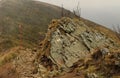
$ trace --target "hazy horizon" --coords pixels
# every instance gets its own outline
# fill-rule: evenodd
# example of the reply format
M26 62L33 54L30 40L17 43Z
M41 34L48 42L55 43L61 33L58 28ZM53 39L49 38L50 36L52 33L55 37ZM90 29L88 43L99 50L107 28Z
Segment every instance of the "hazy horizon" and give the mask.
M119 11L120 5L119 6L120 1L118 0L89 0L91 1L85 0L68 0L70 1L62 0L37 0L40 1L56 5L61 7L63 3L63 7L67 9L72 11L72 10L76 8L78 4L78 2L80 3L81 11L81 16L84 18L88 19L97 23L105 26L109 28L112 28L114 26L118 26L120 23L120 16L119 18L120 14L120 9Z

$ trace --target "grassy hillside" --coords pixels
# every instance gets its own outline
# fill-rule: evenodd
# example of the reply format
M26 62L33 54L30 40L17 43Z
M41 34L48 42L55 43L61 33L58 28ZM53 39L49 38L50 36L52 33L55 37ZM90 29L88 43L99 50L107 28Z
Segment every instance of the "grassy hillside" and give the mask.
M23 45L31 47L30 46L36 45L37 42L41 39L40 36L39 32L43 32L42 33L46 32L47 28L48 25L51 20L51 19L55 18L59 18L61 14L61 9L58 7L44 3L30 0L4 0L0 1L0 48L2 48L2 49L6 47L7 48L17 45L19 45L20 38L24 44ZM20 30L19 27L21 24L22 28ZM21 37L19 37L21 32L22 36ZM2 40L4 41L1 41Z

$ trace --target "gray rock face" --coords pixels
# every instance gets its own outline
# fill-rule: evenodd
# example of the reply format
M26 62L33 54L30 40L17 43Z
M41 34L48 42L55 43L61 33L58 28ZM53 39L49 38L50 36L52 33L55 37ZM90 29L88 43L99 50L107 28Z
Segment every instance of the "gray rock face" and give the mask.
M71 67L73 64L82 58L84 58L90 53L94 51L94 50L103 46L112 47L114 45L118 45L111 39L106 37L105 34L93 29L86 25L81 21L76 19L64 18L60 19L62 20L53 21L55 22L51 24L51 25L55 27L54 29L49 29L50 37L48 40L50 41L50 53L49 57L52 61L54 63L60 67L65 68ZM103 54L104 53L109 52L109 50L107 49L102 49ZM56 25L55 23L56 21L57 23Z

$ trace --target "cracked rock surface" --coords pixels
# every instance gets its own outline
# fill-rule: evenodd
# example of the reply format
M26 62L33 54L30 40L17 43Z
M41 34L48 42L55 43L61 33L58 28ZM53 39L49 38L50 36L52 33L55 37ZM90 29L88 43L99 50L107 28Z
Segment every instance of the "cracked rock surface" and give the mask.
M96 30L94 30L86 25L81 21L76 19L64 18L60 19L62 20L57 20L52 22L51 26L51 28L53 24L54 25L56 26L51 29L47 32L51 34L49 38L50 43L50 47L49 52L50 50L50 55L49 57L53 62L59 66L64 68L71 67L74 63L78 61L79 59L84 58L90 53L92 52L97 48L101 47L105 47L107 46L108 48L112 48L113 46L117 46L118 44L112 40L113 39L107 37L104 33L100 32L99 32ZM57 22L57 24L54 23Z
M41 45L40 58L41 56L40 63L40 64L47 68L50 71L46 73L49 74L53 75L50 77L51 76L45 77L44 75L44 78L54 78L54 76L59 75L65 75L65 72L70 72L72 67L76 68L76 63L81 62L78 64L78 68L82 66L86 68L86 64L90 62L90 64L95 64L95 59L99 59L102 60L101 58L109 57L107 56L110 55L111 51L116 50L117 50L120 48L120 44L115 41L114 40L114 39L108 36L104 32L93 29L95 28L90 27L80 20L78 19L73 19L64 17L64 18L56 20L53 20L49 26L47 34L46 33L46 38L42 41L40 45ZM96 73L92 72L93 73L89 72L91 73L86 73L87 76L91 76L92 78L97 78L97 77ZM62 76L61 78L67 78L66 76ZM88 78L90 77L82 77L84 78ZM73 72L72 74L68 73L68 74L73 75ZM94 58L92 57L93 55L94 57ZM90 67L89 67L87 68L92 68ZM79 78L81 76L77 77ZM96 77L92 77L92 76L94 76ZM80 60L83 59L82 61ZM94 54L95 52L95 56ZM104 58L103 60L105 60ZM81 73L83 73L82 71ZM85 76L85 74L83 75ZM77 78L76 76L75 78Z

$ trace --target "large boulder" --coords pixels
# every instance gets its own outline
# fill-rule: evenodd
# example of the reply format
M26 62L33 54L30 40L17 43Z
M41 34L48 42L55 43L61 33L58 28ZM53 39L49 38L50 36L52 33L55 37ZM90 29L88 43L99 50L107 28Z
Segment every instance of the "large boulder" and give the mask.
M48 58L55 64L59 67L62 68L70 68L75 63L81 59L85 58L90 54L96 51L96 50L101 48L101 50L103 53L104 54L109 52L109 50L114 49L112 48L117 49L119 46L119 44L111 38L106 35L107 34L101 31L95 30L92 28L88 26L83 22L79 19L75 19L67 18L64 17L64 18L57 20L53 20L50 25L47 33L46 36L45 40L41 43L42 48L41 49L42 53L40 53Z

